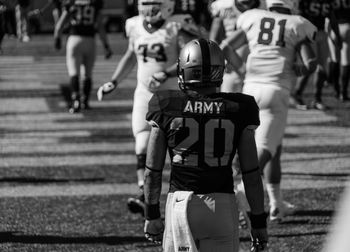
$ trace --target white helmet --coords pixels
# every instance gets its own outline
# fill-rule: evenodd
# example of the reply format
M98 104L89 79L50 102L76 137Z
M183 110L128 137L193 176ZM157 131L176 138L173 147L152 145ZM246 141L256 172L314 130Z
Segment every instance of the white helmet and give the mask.
M288 9L292 12L294 13L297 12L298 8L298 1L292 0L266 0L266 5L267 9L269 9L273 7L280 7Z
M174 11L175 5L175 0L139 0L138 3L138 8L139 14L143 16L147 22L152 23L158 22L158 21L167 19Z

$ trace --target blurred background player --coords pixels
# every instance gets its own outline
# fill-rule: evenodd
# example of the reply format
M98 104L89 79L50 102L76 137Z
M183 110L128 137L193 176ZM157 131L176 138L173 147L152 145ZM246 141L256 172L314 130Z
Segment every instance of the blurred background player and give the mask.
M182 251L225 251L238 252L239 247L237 206L233 186L233 176L231 166L234 155L238 150L247 198L251 207L252 239L259 248L264 247L268 240L266 228L266 215L264 211L264 195L254 138L254 130L259 124L259 116L258 107L253 97L239 93L218 93L224 73L224 56L218 45L212 40L198 39L188 43L180 53L178 64L178 81L181 90L156 91L149 103L147 118L152 126L147 155L145 178L145 200L146 204L144 233L147 239L154 242L161 242L163 236L163 251L181 251L177 248L186 248ZM166 204L165 217L165 232L162 236L164 227L161 218L159 205L162 183L162 176L167 150L171 159L170 186Z
M291 15L295 2L284 0L267 0L266 5L269 10L251 9L241 14L237 21L237 32L223 41L221 45L230 63L234 64L235 59L233 50L245 44L249 44L249 53L246 64L246 72L243 89L243 93L249 94L255 97L260 110L260 119L261 123L255 135L258 152L259 166L264 172L266 183L266 188L270 202L270 220L280 220L283 216L295 212L295 206L283 200L280 187L281 179L281 170L280 157L282 149L282 141L287 121L288 105L290 92L296 81L296 73L307 74L314 71L316 67L316 60L309 42L313 40L317 28L302 16ZM294 65L297 53L302 54L303 65Z
M311 108L322 110L328 109L322 100L322 90L327 79L327 63L329 55L329 51L327 39L329 31L326 30L325 26L328 21L329 23L330 30L334 32L334 42L335 46L340 47L341 43L338 26L334 14L331 1L325 0L301 0L299 6L300 15L307 19L318 28L315 38L316 41L314 50L316 53L318 61L318 66L314 74L315 75L307 75L300 78L293 92L293 102L296 108L304 110L308 108L303 99L303 92L311 76L315 77L311 80L314 86L314 97L311 103Z
M336 35L331 29L328 41L329 41L330 54L329 73L329 81L333 84L336 93L336 97L341 101L349 101L348 91L348 87L350 79L350 3L346 4L346 1L341 1L335 0L331 3L334 10L335 17L339 27L339 31L342 42L342 47L338 46L336 42Z
M137 161L137 178L140 194L136 197L128 198L128 207L131 212L144 214L144 205L143 186L145 165L147 148L151 127L146 120L146 114L148 110L148 103L154 92L159 89L178 89L176 78L176 63L180 49L188 41L194 37L199 36L198 29L190 15L173 15L175 0L139 0L138 10L140 15L128 19L125 26L126 34L129 39L129 45L127 50L118 64L115 71L112 76L111 81L104 84L100 87L97 94L100 101L104 95L113 91L117 86L131 71L137 63L137 86L134 93L132 117L132 128L135 141L135 150Z
M62 13L62 1L65 1L63 0L49 0L42 8L38 9L31 10L28 14L29 17L31 17L35 15L41 15L52 6L52 15L54 22L55 26L56 25Z
M6 30L5 23L6 23L5 16L5 12L7 8L6 3L4 1L0 0L0 55L2 52L2 42L5 35Z
M70 113L74 113L79 112L81 108L85 109L89 109L89 100L92 87L92 77L96 54L95 34L97 30L105 50L105 57L109 59L112 54L102 20L101 10L103 6L103 0L69 0L64 2L64 10L55 28L54 36L55 46L57 50L61 49L61 41L62 31L66 23L69 22L69 35L66 44L66 61L68 72L70 78L71 92L71 102L69 110ZM82 65L84 69L83 74L83 89L81 93L80 89L80 71Z
M29 8L31 1L29 0L17 0L16 11L16 20L17 30L16 28L17 33L17 37L19 41L25 42L29 42L30 38L28 32L28 24L29 26L28 18L28 14Z
M260 0L216 0L211 4L210 8L213 18L210 31L209 39L219 43L224 39L232 35L236 28L236 22L239 15L243 12L249 9L256 8L260 6ZM226 64L225 73L224 72L223 82L220 88L221 92L241 92L243 87L242 73L235 71L233 66L229 64ZM249 50L248 45L244 45L236 51L241 58L245 63Z

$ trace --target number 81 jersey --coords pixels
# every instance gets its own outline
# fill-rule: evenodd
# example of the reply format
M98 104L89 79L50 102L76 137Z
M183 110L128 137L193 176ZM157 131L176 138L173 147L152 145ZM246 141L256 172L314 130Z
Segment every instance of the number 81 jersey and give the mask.
M197 193L211 193L216 192L229 193L233 193L233 181L231 164L239 144L239 140L243 130L248 127L256 128L259 124L259 113L258 107L253 97L239 93L218 93L207 96L189 96L181 91L170 90L155 92L149 103L149 111L146 118L149 122L162 130L165 134L167 138L169 152L171 160L171 168L170 191L185 190Z
M237 28L241 29L245 32L249 45L250 53L247 60L246 67L246 72L245 83L255 83L272 84L283 87L290 90L296 79L293 67L296 57L296 48L298 44L306 40L314 41L316 31L316 27L306 19L298 15L289 15L257 9L253 9L245 12L240 15L237 21Z
M138 67L137 74L138 86L145 87L150 90L148 80L154 73L163 71L168 67L176 63L179 52L178 36L181 29L186 29L194 25L193 20L190 15L173 15L167 19L161 27L153 32L149 30L144 22L143 17L139 15L128 19L125 26L126 34L129 39L129 48L136 54ZM161 85L161 88L169 89L178 89L176 78L169 78L166 82Z

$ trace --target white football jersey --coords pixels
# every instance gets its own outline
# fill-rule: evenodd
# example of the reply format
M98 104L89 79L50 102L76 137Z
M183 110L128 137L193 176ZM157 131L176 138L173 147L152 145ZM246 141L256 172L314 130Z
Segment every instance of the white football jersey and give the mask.
M287 15L259 9L252 9L241 14L237 21L237 28L241 28L245 32L249 45L250 53L247 60L246 67L246 72L245 83L257 83L272 84L283 87L290 90L295 83L296 77L293 68L296 56L295 49L300 42L306 39L313 41L316 31L316 27L303 17L296 15Z
M142 85L149 90L148 83L148 79L155 73L163 71L170 66L176 63L179 55L179 46L178 35L180 30L184 30L190 33L195 33L198 31L191 16L186 14L177 14L179 15L174 15L168 18L162 26L158 30L151 32L144 27L144 20L142 16L137 16L127 19L125 28L127 36L129 37L129 48L135 52L137 59L138 68L137 73L138 86ZM176 78L169 78L166 82L161 85L160 89L178 89L177 81Z

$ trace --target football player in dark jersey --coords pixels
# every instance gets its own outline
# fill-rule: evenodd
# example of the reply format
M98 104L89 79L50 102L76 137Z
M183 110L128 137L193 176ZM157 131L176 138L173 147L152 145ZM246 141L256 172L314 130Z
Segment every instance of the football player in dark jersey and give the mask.
M332 4L334 11L335 16L339 26L339 32L342 40L342 44L341 48L337 47L336 43L333 42L336 40L336 34L331 33L329 37L329 44L331 56L331 60L329 64L329 75L330 81L334 86L337 98L342 101L350 101L348 94L348 88L350 77L350 1L333 0Z
M147 239L160 244L164 227L160 215L159 203L162 181L162 173L167 151L169 151L171 165L170 184L165 213L165 229L163 239L163 251L177 251L181 248L185 251L238 251L239 246L238 231L238 211L233 186L233 177L231 164L237 150L238 151L246 194L251 208L251 235L255 245L265 246L268 238L266 228L266 214L264 210L264 196L254 136L255 129L259 124L258 107L253 97L239 93L217 93L222 82L224 69L224 58L223 53L215 42L203 39L198 39L190 42L181 50L178 62L178 82L181 90L156 91L149 103L149 110L146 117L152 127L147 154L144 189L146 207L144 232Z
M329 30L333 31L335 35L334 43L336 47L341 47L341 39L339 34L339 30L332 6L331 1L325 0L304 0L299 2L300 15L304 17L317 27L318 30L315 37L315 42L316 40L314 51L316 52L318 60L318 64L313 81L314 85L314 99L311 104L311 108L322 110L326 110L327 106L322 102L322 90L327 77L327 62L329 54L329 49L327 41L327 37L330 32L325 29L325 25L329 22ZM293 93L293 97L296 104L296 108L304 110L308 109L302 98L303 92L311 75L305 75L299 79Z
M102 20L101 10L103 6L103 0L66 0L63 4L64 8L63 12L55 28L54 36L55 42L55 47L58 51L61 47L61 38L64 25L69 21L69 34L66 45L66 61L71 87L71 104L69 110L70 113L74 113L79 112L81 108L85 109L89 109L89 98L92 87L92 73L96 55L95 34L97 30L105 50L105 57L109 58L112 54ZM80 92L80 70L81 64L84 68L83 85L83 91L81 96Z

